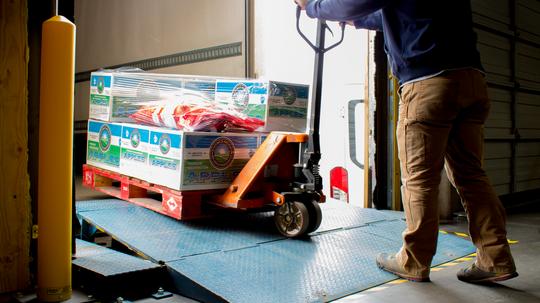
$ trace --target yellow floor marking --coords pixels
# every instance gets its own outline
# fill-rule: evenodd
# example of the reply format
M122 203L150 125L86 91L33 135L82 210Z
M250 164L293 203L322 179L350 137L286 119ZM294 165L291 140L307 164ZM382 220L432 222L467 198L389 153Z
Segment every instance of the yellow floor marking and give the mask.
M456 262L447 262L449 263L442 264L439 266L447 267L452 266L460 264Z
M448 232L442 230L438 231L443 234L448 234Z
M456 235L463 237L468 237L468 235L464 233L455 232L455 236Z
M388 283L389 284L394 285L401 284L409 281L405 279L397 279L399 280L395 280Z
M475 257L478 255L476 253L473 253L468 256Z
M520 242L517 240L513 240L507 239L508 243L511 244L516 244Z
M461 262L468 261L469 261L473 259L474 258L468 257L463 257L456 260L457 261Z
M435 267L437 268L431 268L432 273L433 272L436 272L441 270L445 268L439 267Z

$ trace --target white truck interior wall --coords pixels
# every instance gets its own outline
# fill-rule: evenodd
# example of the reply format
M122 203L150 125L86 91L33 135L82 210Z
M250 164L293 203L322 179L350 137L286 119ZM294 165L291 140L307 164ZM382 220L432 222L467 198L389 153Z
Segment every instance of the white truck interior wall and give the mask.
M364 171L352 163L349 154L349 124L347 112L349 100L364 98L364 82L367 64L367 52L368 44L367 31L347 26L344 43L325 55L321 125L321 147L322 151L321 174L323 178L325 194L330 198L329 172L333 167L340 166L346 168L349 174L349 203L363 207ZM256 76L276 80L311 84L313 77L314 52L296 32L295 5L290 1L254 1L254 71ZM364 118L363 105L356 108L357 157L362 163L364 158L364 141L363 136ZM315 42L316 21L308 18L303 12L301 19L301 27L305 34ZM327 32L326 45L330 44L341 36L339 26L334 22L329 22L335 37Z
M124 63L236 42L244 42L245 13L244 0L230 0L224 1L202 0L75 0L75 22L77 27L76 60L76 73ZM160 72L186 74L243 77L245 70L244 56L232 57L153 70L150 72ZM88 81L77 83L75 95L75 120L86 120L88 116L89 85Z

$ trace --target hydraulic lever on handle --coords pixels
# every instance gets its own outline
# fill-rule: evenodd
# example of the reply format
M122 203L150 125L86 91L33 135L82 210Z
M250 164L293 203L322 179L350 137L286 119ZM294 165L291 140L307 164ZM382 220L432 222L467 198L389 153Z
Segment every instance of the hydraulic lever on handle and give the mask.
M322 47L318 47L311 42L304 34L301 30L300 27L300 20L301 12L302 10L300 6L297 6L296 13L296 25L297 31L299 34L308 44L315 52L320 53L324 53L332 49L342 43L344 39L345 28L345 24L343 23L340 24L341 30L341 36L339 41L326 48ZM330 29L326 23L326 21L321 19L321 21L324 27L332 33L331 29Z

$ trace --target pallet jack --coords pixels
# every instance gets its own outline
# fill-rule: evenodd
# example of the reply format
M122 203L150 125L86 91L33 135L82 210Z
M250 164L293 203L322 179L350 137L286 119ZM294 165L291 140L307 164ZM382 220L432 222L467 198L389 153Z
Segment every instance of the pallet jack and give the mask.
M266 207L271 200L275 209L274 214L275 225L280 233L287 237L299 237L314 231L320 226L322 219L322 213L319 204L325 202L325 197L322 191L322 179L319 173L319 162L321 158L319 133L321 109L324 54L340 44L344 37L344 24L341 24L341 35L340 40L324 49L326 29L332 33L325 20L318 20L316 41L314 45L300 29L301 8L297 6L296 15L296 28L299 34L315 52L313 84L311 92L312 100L308 110L308 118L307 133L272 132L258 149L250 160L222 195L215 196L212 203L221 207L247 209Z

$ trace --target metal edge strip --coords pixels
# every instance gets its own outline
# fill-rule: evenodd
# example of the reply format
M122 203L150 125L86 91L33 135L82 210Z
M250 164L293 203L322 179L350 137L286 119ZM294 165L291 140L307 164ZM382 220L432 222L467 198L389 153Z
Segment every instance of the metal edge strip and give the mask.
M134 67L139 68L146 71L156 69L194 63L242 55L242 41L233 43L187 51L158 57L135 61L106 67L105 69L114 69L125 66ZM98 70L96 69L92 70L76 73L75 78L75 83L89 81L91 72Z

